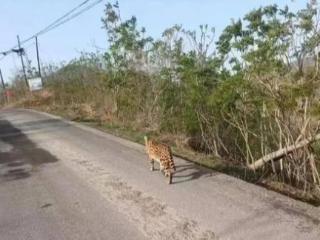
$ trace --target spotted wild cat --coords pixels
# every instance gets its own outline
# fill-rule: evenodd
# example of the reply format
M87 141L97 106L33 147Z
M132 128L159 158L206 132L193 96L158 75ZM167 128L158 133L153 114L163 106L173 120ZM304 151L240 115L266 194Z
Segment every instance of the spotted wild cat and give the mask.
M159 163L160 167L160 171L164 173L164 174L168 179L168 184L172 184L172 176L176 169L173 159L171 148L167 145L160 143L157 142L153 140L148 140L147 135L143 138L145 139L146 151L148 155L150 164L151 164L151 171L155 170L154 169L154 161L160 162Z

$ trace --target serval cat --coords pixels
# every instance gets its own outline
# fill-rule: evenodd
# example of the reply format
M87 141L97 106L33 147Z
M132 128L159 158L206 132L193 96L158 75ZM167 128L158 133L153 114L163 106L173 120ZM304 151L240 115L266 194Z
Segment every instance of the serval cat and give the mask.
M167 145L160 143L157 142L153 140L148 140L147 136L144 137L146 147L146 151L148 155L150 164L151 164L151 171L154 171L154 161L160 162L159 163L160 167L160 171L168 178L168 184L172 184L172 178L173 174L176 170L176 168L173 159L171 148Z

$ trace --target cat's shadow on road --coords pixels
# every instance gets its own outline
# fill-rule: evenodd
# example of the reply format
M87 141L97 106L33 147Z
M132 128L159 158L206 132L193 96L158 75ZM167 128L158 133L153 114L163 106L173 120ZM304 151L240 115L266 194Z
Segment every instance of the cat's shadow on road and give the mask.
M215 176L219 174L221 174L220 173L197 165L193 163L187 163L185 164L176 166L176 170L173 176L173 180L172 184L177 184L190 181L196 180L202 178L206 178Z

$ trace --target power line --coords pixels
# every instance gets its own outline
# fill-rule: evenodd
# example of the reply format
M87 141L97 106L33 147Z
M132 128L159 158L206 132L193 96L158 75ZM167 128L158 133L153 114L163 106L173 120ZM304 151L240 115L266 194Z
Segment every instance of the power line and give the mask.
M71 20L75 18L85 12L89 10L104 0L98 0L94 2L85 8L75 13L74 12L88 3L91 0L85 0L85 1L81 3L74 8L69 11L65 14L57 19L53 22L38 32L34 34L30 37L26 39L21 41L21 45L22 45L36 37L44 34L54 29ZM10 53L15 51L12 50L19 46L16 45L15 46L8 50L0 53L4 55L0 60L1 61ZM70 16L68 15L73 14Z
M35 36L39 36L44 34L52 30L69 21L75 18L85 12L89 10L104 0L97 0L97 1L88 6L80 11L72 15L68 18L59 23L55 24L57 25L52 26L45 31L41 32L41 33L34 36L35 38Z
M21 40L21 44L23 44L40 35L47 31L49 29L57 24L65 18L69 16L72 13L86 4L91 0L85 0L85 1L81 3L77 6L69 11L67 13L60 17L50 24L43 29L38 32L34 34L30 37L22 41Z

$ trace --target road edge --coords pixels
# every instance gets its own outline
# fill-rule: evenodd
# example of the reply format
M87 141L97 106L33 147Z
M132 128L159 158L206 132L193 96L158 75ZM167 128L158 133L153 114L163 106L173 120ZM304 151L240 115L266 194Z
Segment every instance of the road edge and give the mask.
M70 125L81 129L88 132L95 134L99 136L116 142L139 152L145 154L144 145L122 138L118 136L113 135L100 129L97 129L90 126L87 126L81 123L75 122L53 114L32 109L28 108L15 108L15 109L24 111L28 111L34 113L54 119L56 119ZM256 191L260 191L260 193L267 192L271 193L274 197L278 196L279 200L285 201L289 205L294 205L305 210L306 210L306 206L313 209L318 213L312 212L320 217L320 208L308 203L300 201L277 192L258 185L254 184L224 173L218 172L220 174L224 176L228 180L235 181L239 181L243 184L247 184L251 187L249 191L253 190ZM217 171L198 164L190 160L182 158L183 157L175 156L180 160L186 161L191 163L200 168L210 171L217 172Z
M81 129L98 135L99 136L108 138L128 147L132 148L136 150L144 153L144 146L140 144L111 134L105 131L85 125L81 123L75 122L71 120L66 119L60 116L54 115L50 113L39 111L34 109L26 108L18 108L18 110L24 110L35 113L45 116L55 119L59 120L70 125L77 127ZM188 160L181 158L182 159L186 161Z

